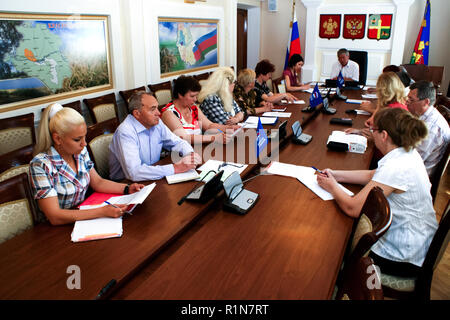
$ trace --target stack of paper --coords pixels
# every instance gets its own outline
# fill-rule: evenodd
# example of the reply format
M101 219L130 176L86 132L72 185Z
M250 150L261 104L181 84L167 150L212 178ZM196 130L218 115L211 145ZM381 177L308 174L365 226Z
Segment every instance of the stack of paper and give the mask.
M305 101L303 100L294 100L293 102L282 99L280 102L285 104L289 103L298 104L305 104Z
M265 117L249 116L245 122L245 124L253 124L258 124L258 119L260 119L262 125L272 125L276 123L278 119L277 117ZM247 128L249 127L246 125L246 129Z
M168 184L172 184L196 179L199 178L199 175L195 169L191 169L191 170L185 172L172 175L168 176L166 176L166 179Z
M377 99L377 95L375 94L362 94L362 96L361 94L362 98L367 99Z
M267 170L268 173L273 174L287 176L296 178L318 196L323 200L330 200L334 199L332 195L328 192L319 186L315 172L316 172L313 168L309 167L299 166L277 162L273 161ZM353 196L352 192L339 184L339 185L348 195Z
M291 113L289 112L266 112L261 115L264 117L290 117L291 115Z
M367 147L367 138L361 135L353 134L348 134L343 131L332 131L332 133L329 137L327 141L327 145L330 141L344 143L348 144L350 153L351 152L360 153L364 153Z
M353 99L348 99L344 102L348 103L355 104L361 104L363 100Z
M122 225L122 217L118 218L100 218L88 220L84 220L76 221L71 236L71 242L78 242L111 238L116 237L121 237L123 232Z

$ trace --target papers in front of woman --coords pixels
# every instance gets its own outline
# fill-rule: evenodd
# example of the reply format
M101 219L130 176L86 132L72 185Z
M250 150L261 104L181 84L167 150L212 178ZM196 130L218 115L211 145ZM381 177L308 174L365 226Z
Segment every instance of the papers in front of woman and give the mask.
M290 103L297 104L305 104L305 101L303 100L294 100L293 102L289 101L290 102L286 101L288 100L282 99L280 102L284 104L292 104Z
M361 135L355 134L348 134L343 131L332 131L332 133L329 137L327 141L327 145L330 141L344 143L348 144L349 148L348 151L356 153L364 153L367 147L367 138Z
M198 179L200 177L196 170L195 169L191 169L191 170L185 172L172 175L168 176L166 176L167 183L170 184L178 183L186 181Z
M235 171L236 171L240 174L247 168L248 164L242 164L230 162L225 162L217 160L212 160L210 159L200 167L196 170L201 171L200 177L196 180L206 182L210 180L215 174L221 170L225 171L224 172L221 179L222 182Z
M331 193L328 192L321 187L319 185L317 181L316 170L311 167L300 166L273 161L270 165L267 170L268 173L296 178L309 189L323 200L330 200L334 199ZM355 194L340 184L338 184L348 195L352 196Z
M245 128L249 128L251 127L247 125L256 124L257 126L258 122L258 119L260 119L262 125L266 124L267 125L272 125L276 123L278 119L277 117L265 117L249 116L245 122L246 125Z
M291 113L289 112L265 112L261 115L264 117L287 117L287 118L291 116Z
M377 95L375 94L362 94L362 96L361 94L362 98L367 99L377 99Z
M123 233L122 222L122 217L117 218L100 218L88 220L84 220L76 221L71 235L71 242L80 242L87 241L104 239L117 237L121 237Z

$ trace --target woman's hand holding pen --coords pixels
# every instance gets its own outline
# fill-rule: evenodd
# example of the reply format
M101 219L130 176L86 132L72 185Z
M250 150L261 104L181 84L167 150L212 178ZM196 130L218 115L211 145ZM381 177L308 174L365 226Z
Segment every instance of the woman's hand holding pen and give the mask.
M332 170L327 168L321 171L317 170L318 174L317 175L317 181L320 187L324 189L329 192L337 185L337 181L333 175Z
M108 205L98 208L98 210L102 210L103 216L107 217L116 218L123 216L124 213L126 212L128 205L124 204L116 204L114 205Z

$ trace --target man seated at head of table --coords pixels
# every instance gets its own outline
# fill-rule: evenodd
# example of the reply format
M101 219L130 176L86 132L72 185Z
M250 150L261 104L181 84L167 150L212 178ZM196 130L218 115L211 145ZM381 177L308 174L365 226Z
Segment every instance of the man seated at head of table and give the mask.
M399 108L386 108L376 113L372 129L375 145L383 155L376 170L359 170L347 171L326 169L316 177L320 186L332 194L340 208L348 215L355 218L359 216L364 203L370 190L376 186L381 188L388 201L392 215L392 223L386 232L371 249L369 255L380 268L382 272L398 276L411 277L417 276L423 263L429 247L438 226L430 192L431 185L422 159L414 147L427 135L426 124L407 111ZM364 185L360 192L352 197L345 193L336 182L352 183Z
M175 135L164 123L160 121L160 113L158 109L158 103L155 97L144 91L139 91L132 95L130 99L128 108L129 114L116 130L114 134L109 148L110 152L109 156L110 178L114 180L118 180L127 179L135 181L154 180L160 179L166 176L184 172L195 168L197 164L201 164L201 157L195 153L193 149L189 143ZM183 156L180 160L173 164L161 165L154 165L160 158L162 148L176 153Z
M144 185L135 183L129 185L104 179L97 173L87 151L85 138L87 130L84 118L75 110L71 108L64 108L56 103L48 106L42 113L38 129L38 140L34 150L34 157L30 163L30 182L34 199L36 199L39 207L52 225L59 225L71 223L76 221L106 217L116 218L122 216L126 209L126 205L109 206L81 211L74 208L83 202L89 186L97 192L124 194L133 193L140 190Z
M330 78L336 80L341 71L343 77L345 81L359 81L359 65L355 62L350 59L350 55L348 50L344 48L338 50L337 54L338 60L332 66L331 75L330 73Z
M203 113L200 108L196 105L197 101L197 97L201 89L199 82L193 76L180 76L178 79L174 80L173 89L174 100L161 109L161 118L168 128L178 136L191 143L207 143L212 142L227 143L231 138L231 133L226 134L227 129L232 130L239 128L237 125L227 125L211 122ZM209 130L211 134L203 134L203 132Z
M211 74L202 88L198 96L198 101L201 103L200 108L208 119L212 122L227 125L234 125L240 122L244 119L244 114L232 97L235 84L235 71L229 67L220 67Z
M423 160L429 176L431 177L436 166L443 157L450 139L450 131L448 123L439 111L433 106L436 100L436 91L432 82L422 80L412 84L406 102L409 111L414 115L425 122L428 130L428 136L416 147Z
M257 94L256 101L256 105L259 105L262 101L269 102L274 104L279 103L282 99L286 99L287 101L292 102L297 99L290 93L279 93L275 94L271 92L266 82L272 78L272 74L275 70L275 67L269 60L265 59L257 63L255 70L256 75L255 86L255 90Z
M269 102L263 101L260 102L259 105L256 104L257 94L254 88L255 84L256 74L254 70L250 69L242 69L239 73L235 87L233 93L235 101L244 112L246 116L249 115L256 115L262 113L271 111L273 108L273 104Z

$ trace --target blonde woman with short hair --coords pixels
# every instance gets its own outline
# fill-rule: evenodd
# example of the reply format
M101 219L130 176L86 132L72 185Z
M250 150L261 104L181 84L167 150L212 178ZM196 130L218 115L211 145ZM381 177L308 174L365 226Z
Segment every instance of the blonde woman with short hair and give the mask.
M38 140L34 152L35 156L30 163L30 181L33 195L42 211L52 225L58 225L70 223L79 220L92 219L102 217L121 217L126 209L127 205L105 206L100 208L87 210L74 210L84 199L89 185L97 192L124 194L136 192L145 186L135 183L129 185L115 182L101 178L96 171L87 151L85 138L87 130L84 118L75 110L71 108L64 108L59 104L55 103L48 106L42 114L38 130Z
M256 75L255 71L251 69L242 69L239 73L235 87L233 92L235 101L236 101L240 108L244 111L245 115L254 115L265 112L271 111L273 107L272 103L264 101L261 101L259 105L256 104L257 94L255 90L254 90Z
M201 103L200 108L208 119L213 122L221 124L232 125L236 124L242 121L244 117L244 114L234 100L232 92L233 92L236 78L234 71L229 67L220 67L211 74L199 93L198 98L199 103Z

